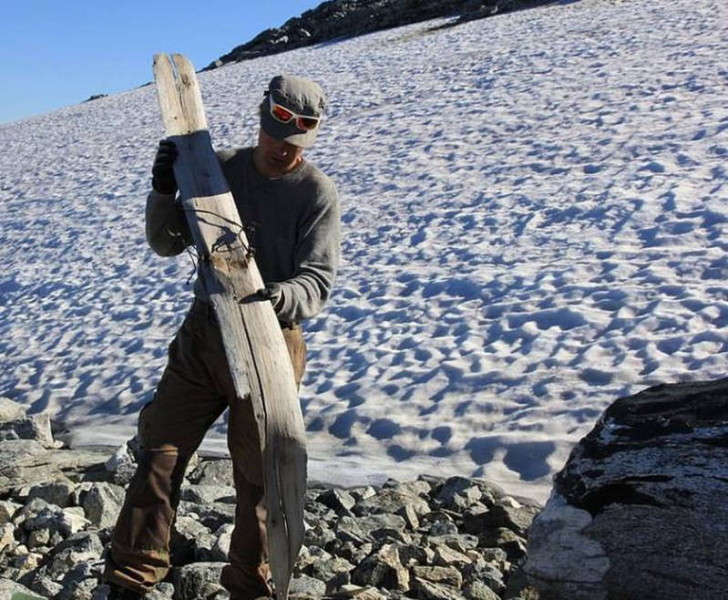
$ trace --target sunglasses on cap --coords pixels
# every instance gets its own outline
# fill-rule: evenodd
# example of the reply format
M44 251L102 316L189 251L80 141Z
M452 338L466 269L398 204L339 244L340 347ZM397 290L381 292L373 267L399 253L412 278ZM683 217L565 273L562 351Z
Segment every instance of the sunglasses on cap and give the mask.
M294 122L298 129L305 131L311 131L317 127L322 117L306 115L301 115L294 112L285 107L274 100L271 94L268 95L271 116L277 121L281 123L288 124Z

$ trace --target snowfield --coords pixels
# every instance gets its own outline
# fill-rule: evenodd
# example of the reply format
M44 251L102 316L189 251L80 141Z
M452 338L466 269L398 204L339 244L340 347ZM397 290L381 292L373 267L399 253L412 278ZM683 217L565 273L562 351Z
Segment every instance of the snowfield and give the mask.
M717 378L728 373L728 92L728 9L722 0L583 0L505 15L448 28L445 21L430 22L229 66L199 76L216 147L253 144L257 130L257 106L269 78L282 71L318 79L329 93L330 107L317 145L306 154L336 181L343 204L343 260L335 294L322 314L306 324L310 358L301 398L309 438L310 478L346 484L427 473L484 476L515 492L543 499L572 447L613 400L657 383ZM163 131L154 88L148 86L0 127L0 229L2 268L0 275L0 394L52 415L74 444L120 444L134 433L137 411L151 398L166 361L166 349L192 300L190 257L159 258L145 245L143 216L152 160ZM223 420L210 431L205 451L225 452Z

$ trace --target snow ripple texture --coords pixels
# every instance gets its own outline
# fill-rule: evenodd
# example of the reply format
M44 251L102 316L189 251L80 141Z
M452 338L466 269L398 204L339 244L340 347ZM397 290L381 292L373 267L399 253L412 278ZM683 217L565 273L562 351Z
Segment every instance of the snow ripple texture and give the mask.
M393 476L407 479L420 472L482 476L542 499L571 448L612 400L656 383L716 378L728 372L727 290L728 16L722 0L581 0L439 29L446 21L430 22L230 66L199 76L216 147L252 144L257 130L256 108L269 77L282 71L320 80L331 98L319 143L307 155L336 180L343 202L343 261L336 291L325 311L306 325L310 359L301 397L310 443L311 477L347 483ZM152 158L163 132L154 89L149 86L0 127L0 233L3 269L0 273L0 393L71 427L78 443L118 442L133 434L138 409L150 400L166 360L166 349L191 300L190 258L161 259L145 245L143 215ZM224 419L212 429L207 448L224 451Z

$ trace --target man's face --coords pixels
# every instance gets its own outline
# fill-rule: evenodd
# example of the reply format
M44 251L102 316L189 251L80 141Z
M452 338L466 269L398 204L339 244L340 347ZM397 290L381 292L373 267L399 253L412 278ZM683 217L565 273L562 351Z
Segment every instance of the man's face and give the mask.
M255 151L254 159L255 165L263 175L271 178L283 176L296 168L302 159L301 157L304 149L284 141L278 140L265 133L261 128L259 133L258 146Z

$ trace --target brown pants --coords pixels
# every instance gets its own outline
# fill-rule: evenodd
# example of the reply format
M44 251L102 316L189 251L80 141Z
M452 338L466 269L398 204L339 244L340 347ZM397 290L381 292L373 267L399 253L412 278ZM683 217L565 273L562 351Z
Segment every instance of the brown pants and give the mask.
M139 435L141 454L137 470L127 490L125 502L114 530L104 580L145 594L168 574L170 531L176 515L182 481L189 458L199 446L206 432L226 408L230 408L228 424L228 446L232 460L237 503L228 564L222 572L222 584L231 592L231 600L245 600L271 595L268 579L266 521L267 513L263 498L262 463L258 433L249 397L241 398L236 395L229 371L220 333L209 305L196 301L169 348L168 362L153 400L142 409L139 418ZM297 385L302 380L306 359L306 348L300 327L282 329L292 362Z

